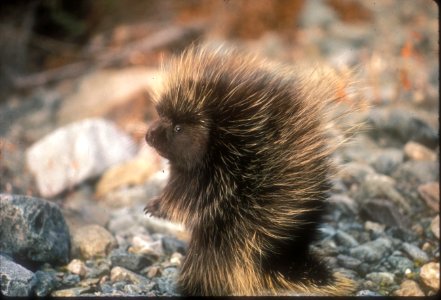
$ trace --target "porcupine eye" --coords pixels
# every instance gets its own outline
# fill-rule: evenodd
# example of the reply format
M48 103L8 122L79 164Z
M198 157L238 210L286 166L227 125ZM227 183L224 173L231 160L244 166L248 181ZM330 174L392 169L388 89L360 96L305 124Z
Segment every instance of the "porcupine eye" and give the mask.
M187 169L191 169L198 165L204 158L207 146L208 138L208 131L209 130L198 124L192 123L175 123L171 128L173 133L170 137L168 148L170 152L170 160L175 166Z

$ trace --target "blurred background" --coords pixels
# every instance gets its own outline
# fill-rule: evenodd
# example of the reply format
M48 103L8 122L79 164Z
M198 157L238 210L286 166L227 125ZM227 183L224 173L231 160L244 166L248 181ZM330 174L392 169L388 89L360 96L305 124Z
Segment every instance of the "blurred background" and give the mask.
M378 228L410 229L417 235L408 241L392 230L386 233L402 241L398 249L406 242L426 253L424 259L401 270L391 262L387 268L378 263L376 270L356 269L352 277L369 282L360 288L374 293L404 295L402 285L410 271L420 292L427 295L438 290L419 277L421 264L440 258L436 242L439 237L439 134L439 13L437 3L429 0L254 0L179 1L175 0L80 0L2 1L0 8L0 193L40 197L58 203L71 230L86 224L98 224L111 232L121 245L136 233L123 234L113 220L132 214L142 214L142 206L161 189L167 177L167 163L144 144L144 133L156 115L150 94L161 86L160 65L171 55L179 53L189 45L205 42L237 45L268 58L288 64L334 69L341 74L352 74L348 81L356 83L356 98L348 100L365 103L356 118L369 125L335 156L338 161L348 166L336 179L335 193L347 198L332 198L340 214L329 219L330 224L353 224L343 230L353 235L358 245L379 237ZM373 275L366 280L366 274L388 272L397 276L380 290L378 278ZM132 219L153 231L161 229L147 224L139 216ZM347 261L333 253L335 263Z

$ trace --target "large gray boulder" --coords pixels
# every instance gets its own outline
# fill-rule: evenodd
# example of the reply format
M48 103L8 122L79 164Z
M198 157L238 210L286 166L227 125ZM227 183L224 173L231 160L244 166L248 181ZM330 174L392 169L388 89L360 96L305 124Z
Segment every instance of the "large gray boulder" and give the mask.
M60 210L57 205L48 201L27 196L17 195L0 194L0 252L8 254L15 258L26 261L37 263L42 263L46 262L56 264L69 262L70 236L68 227Z

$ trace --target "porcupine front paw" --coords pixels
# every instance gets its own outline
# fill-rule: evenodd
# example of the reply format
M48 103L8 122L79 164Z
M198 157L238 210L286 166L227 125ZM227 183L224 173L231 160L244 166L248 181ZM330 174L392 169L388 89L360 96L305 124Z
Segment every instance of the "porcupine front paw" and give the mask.
M154 198L149 200L148 204L145 206L144 211L145 214L149 214L151 216L162 218L164 217L160 210L160 203L161 199L160 197L156 197Z

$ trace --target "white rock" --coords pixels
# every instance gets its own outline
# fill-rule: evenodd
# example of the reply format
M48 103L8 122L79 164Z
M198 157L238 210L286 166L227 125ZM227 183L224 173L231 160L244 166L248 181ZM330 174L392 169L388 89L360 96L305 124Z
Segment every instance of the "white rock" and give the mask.
M135 143L129 136L119 129L111 122L101 119L87 119L58 129L37 142L28 149L26 154L27 166L35 176L39 190L42 196L47 197L53 196L87 179L92 178L100 174L112 165L125 161L134 156L137 150Z

